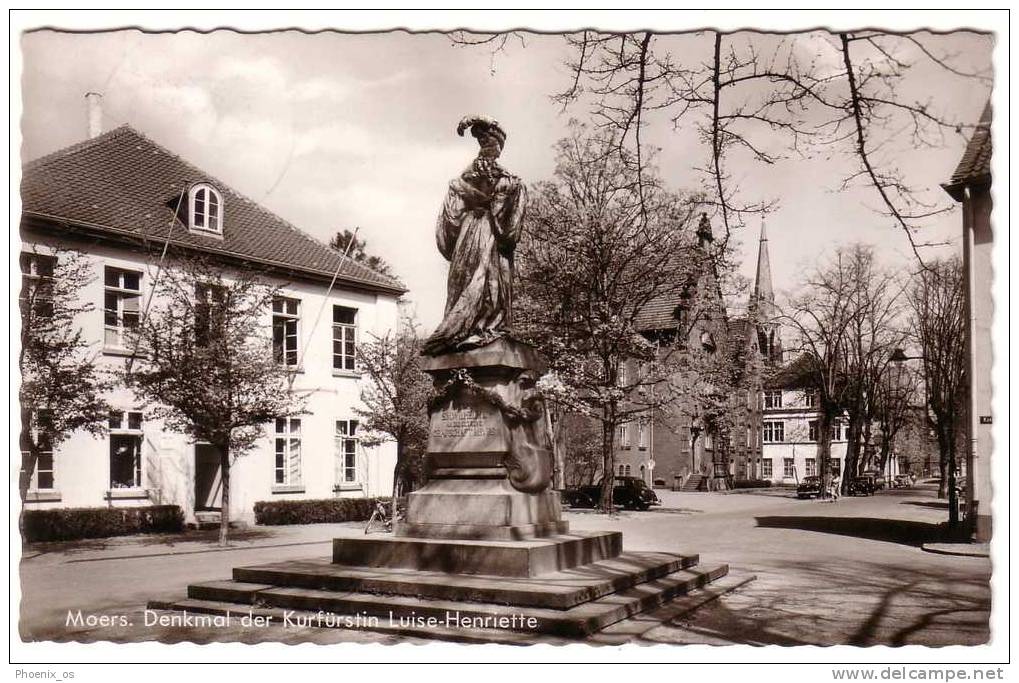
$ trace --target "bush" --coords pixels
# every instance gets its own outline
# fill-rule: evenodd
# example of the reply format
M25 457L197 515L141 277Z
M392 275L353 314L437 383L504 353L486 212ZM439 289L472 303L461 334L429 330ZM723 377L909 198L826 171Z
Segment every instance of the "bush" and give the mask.
M733 483L733 489L756 488L770 488L772 484L771 480L751 479L736 479Z
M184 514L179 505L160 505L156 506L113 508L76 508L24 511L22 519L23 538L25 542L60 541L128 535L142 533L156 533L179 532L184 528Z
M369 519L378 500L390 500L375 498L335 498L329 499L262 501L254 503L255 523L262 525L278 525L332 523L352 521L365 521Z

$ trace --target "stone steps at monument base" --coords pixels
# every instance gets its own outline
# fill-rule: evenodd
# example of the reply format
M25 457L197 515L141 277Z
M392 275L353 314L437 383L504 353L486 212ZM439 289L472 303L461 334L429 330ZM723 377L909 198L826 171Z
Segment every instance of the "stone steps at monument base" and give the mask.
M437 631L429 637L443 638L443 634L423 621L431 617L447 631L489 629L493 631L515 631L527 634L539 633L570 638L583 638L628 617L663 605L679 596L687 594L725 576L729 566L722 564L704 568L686 569L562 610L531 607L520 608L500 605L361 593L338 592L296 588L279 588L264 584L237 584L236 598L246 602L188 599L170 603L152 601L148 608L211 614L272 614L278 623L289 610L309 615L310 622L305 626L330 625L313 623L318 613L367 617L377 617L383 627L402 626L412 627L424 632ZM257 604L248 603L253 597L257 595ZM369 623L363 628L375 630Z
M233 569L233 581L211 582L189 586L188 594L190 598L255 602L257 595L251 596L251 600L237 599L238 584L249 584L336 591L411 596L423 598L559 609L565 609L697 565L699 556L646 552L626 552L616 558L533 578L513 578L479 575L451 575L439 572L425 572L403 569L384 569L339 566L324 560L288 561Z
M579 531L566 534L519 541L464 540L394 536L334 538L332 558L334 563L345 566L411 569L458 574L479 574L509 577L533 577L618 557L622 551L622 536L620 532Z

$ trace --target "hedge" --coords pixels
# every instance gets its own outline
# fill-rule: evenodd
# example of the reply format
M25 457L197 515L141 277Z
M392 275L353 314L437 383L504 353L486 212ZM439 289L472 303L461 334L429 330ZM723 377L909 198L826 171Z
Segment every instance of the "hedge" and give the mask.
M182 531L184 526L184 514L179 505L160 505L154 506L115 508L74 508L43 510L26 510L22 517L22 531L25 542L60 541L128 535L142 533L161 533Z
M390 500L386 498L333 498L327 499L259 501L254 504L255 522L260 525L278 525L332 523L352 521L367 521L376 507L377 500Z
M772 484L771 480L751 479L736 479L733 483L733 489L754 488L770 488Z

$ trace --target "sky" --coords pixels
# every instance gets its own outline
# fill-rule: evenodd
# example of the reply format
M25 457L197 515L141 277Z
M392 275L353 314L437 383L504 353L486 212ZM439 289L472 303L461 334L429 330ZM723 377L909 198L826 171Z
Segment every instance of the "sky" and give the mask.
M571 55L561 36L529 34L509 39L502 51L455 45L443 34L359 34L282 32L251 35L227 31L150 34L132 30L89 34L35 32L22 35L22 159L28 161L79 141L87 137L86 91L103 93L104 130L126 123L324 242L339 230L358 228L370 251L384 258L408 287L423 329L437 325L444 305L446 265L434 246L434 222L448 183L474 156L476 144L455 134L456 123L466 114L486 114L498 119L508 134L502 164L529 183L550 178L554 167L553 143L566 134L569 119L588 116L583 102L563 112L549 97L569 86L570 76L563 62ZM839 245L859 241L876 245L889 268L915 268L906 237L875 211L879 201L872 188L838 189L853 161L843 149L812 149L807 159L795 154L769 167L735 155L729 166L746 200L774 199L779 207L766 218L774 289L781 295L793 291L806 272ZM988 84L950 76L905 45L895 56L916 64L900 96L924 100L933 94L942 114L956 121L976 122L988 96ZM949 178L965 146L966 134L949 134L932 149L915 150L902 130L888 129L882 158L893 159L911 183L941 201L939 184ZM657 163L666 182L676 189L695 189L707 151L690 121L674 128L663 114L650 120L645 138L661 150ZM972 70L989 69L991 38L971 33L930 38L930 48L957 55L957 64ZM686 34L662 39L675 58L695 63L710 59L710 40ZM836 70L838 57L820 36L804 36L794 44L801 58ZM753 277L760 227L757 219L736 238L741 273ZM959 249L960 215L955 211L930 222L929 235L952 243L940 253ZM763 48L775 39L763 35L757 40Z

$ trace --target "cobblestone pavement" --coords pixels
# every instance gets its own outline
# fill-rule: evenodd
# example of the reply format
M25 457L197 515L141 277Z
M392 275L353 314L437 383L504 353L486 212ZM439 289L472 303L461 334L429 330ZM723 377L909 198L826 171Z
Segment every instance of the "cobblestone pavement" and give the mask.
M991 560L924 553L920 546L935 537L947 513L931 488L918 488L826 503L800 500L780 492L737 494L662 492L663 506L646 512L623 512L612 517L585 511L566 512L573 529L621 530L626 549L698 552L704 562L728 562L734 571L754 573L757 580L678 620L667 607L634 618L637 643L925 645L978 644L989 640ZM180 598L189 583L229 578L232 566L327 555L332 537L362 533L361 524L253 528L236 534L231 549L218 549L212 536L139 537L28 547L21 562L21 635L24 640L50 640L304 642L395 642L395 636L367 632L305 628L183 628L145 624L144 607L148 600ZM83 617L108 618L101 624L76 623L78 609Z

